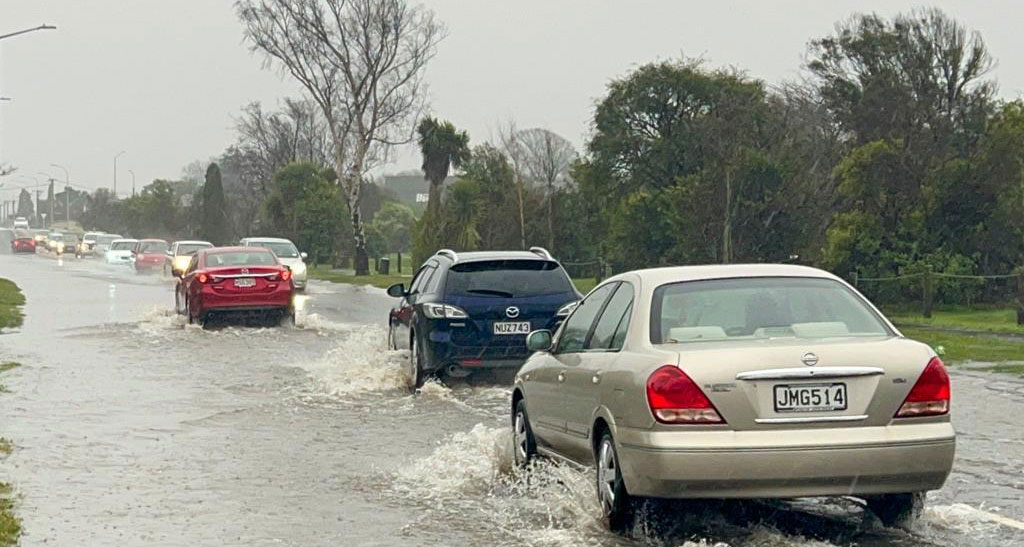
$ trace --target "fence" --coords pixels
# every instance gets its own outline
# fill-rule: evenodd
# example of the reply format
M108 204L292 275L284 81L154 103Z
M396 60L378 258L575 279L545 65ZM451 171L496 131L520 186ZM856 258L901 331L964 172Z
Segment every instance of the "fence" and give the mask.
M849 281L875 302L904 304L918 298L923 317L930 318L936 303L970 306L979 303L1002 305L1024 311L1024 269L1012 273L988 275L954 274L925 269L921 271L888 277L861 277L855 272L851 273ZM1024 317L1019 311L1018 316Z

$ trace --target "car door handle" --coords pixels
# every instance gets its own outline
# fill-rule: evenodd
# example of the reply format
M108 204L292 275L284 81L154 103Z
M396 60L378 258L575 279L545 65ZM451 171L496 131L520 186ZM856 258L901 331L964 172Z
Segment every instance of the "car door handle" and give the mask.
M558 382L564 382L565 380L565 373L563 372L561 373L559 373L557 377Z
M599 384L600 382L601 377L600 372L596 373L592 376L592 383L595 384Z

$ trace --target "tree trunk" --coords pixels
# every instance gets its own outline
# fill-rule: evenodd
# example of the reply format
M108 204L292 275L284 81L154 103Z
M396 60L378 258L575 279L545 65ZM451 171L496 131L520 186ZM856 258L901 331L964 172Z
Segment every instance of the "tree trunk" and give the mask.
M732 190L731 179L727 169L726 171L725 178L725 202L722 239L722 263L727 264L732 262Z
M548 250L551 251L554 247L554 224L553 220L554 214L554 188L553 183L549 182L548 187Z
M525 227L524 195L524 191L522 178L517 175L517 190L519 210L520 237L521 241L521 249L525 250L527 248L526 244Z

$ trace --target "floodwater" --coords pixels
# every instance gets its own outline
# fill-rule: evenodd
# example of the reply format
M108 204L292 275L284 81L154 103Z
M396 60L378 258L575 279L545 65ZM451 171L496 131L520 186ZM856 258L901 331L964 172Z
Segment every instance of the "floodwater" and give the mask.
M18 360L25 365L3 376L12 393L0 395L0 435L13 439L17 450L0 464L0 480L15 484L25 530L22 545L215 546L399 546L413 545L676 546L1024 546L1024 381L976 372L953 374L955 421L960 434L955 471L943 490L931 494L926 515L911 532L885 530L854 501L844 498L765 503L671 504L656 509L627 537L612 536L600 527L590 472L545 462L526 474L512 472L506 387L428 385L415 397L402 390L404 353L385 351L385 320L391 301L378 289L312 283L294 327L200 329L172 314L172 282L167 278L143 277L91 260L2 255L0 275L17 281L28 297L25 327L0 336L0 360Z

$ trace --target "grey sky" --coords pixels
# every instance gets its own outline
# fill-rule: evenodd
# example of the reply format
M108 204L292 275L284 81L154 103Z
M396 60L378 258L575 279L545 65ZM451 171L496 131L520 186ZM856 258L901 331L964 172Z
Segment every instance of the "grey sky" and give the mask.
M0 103L0 158L17 166L20 173L6 178L0 197L14 199L9 187L27 184L18 177L45 171L62 178L62 171L48 166L56 162L70 169L72 182L90 188L112 185L114 155L125 149L118 165L118 193L131 192L130 168L136 172L139 188L155 178L177 178L186 163L215 156L233 141L232 118L247 101L258 100L270 104L299 90L276 73L262 69L262 58L248 52L230 0L0 0L0 34L48 22L60 28L0 41L0 94L14 100ZM922 3L901 1L752 1L748 2L661 0L430 0L426 2L448 26L450 33L428 71L433 113L469 131L475 144L489 138L500 121L514 119L520 128L542 126L558 132L580 146L586 138L593 107L610 79L623 75L638 64L684 55L705 57L714 65L732 65L773 83L797 77L808 40L830 33L835 22L861 10L889 15L918 6L938 6L982 34L999 64L996 73L1004 97L1017 98L1024 89L1024 66L1017 60L1024 43L1018 23L1024 19L1024 3L987 1ZM385 172L419 167L415 151L406 149Z

